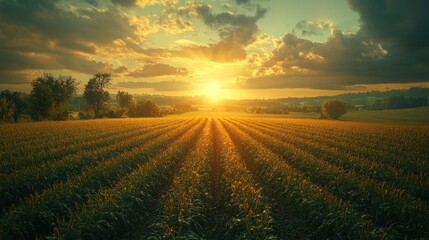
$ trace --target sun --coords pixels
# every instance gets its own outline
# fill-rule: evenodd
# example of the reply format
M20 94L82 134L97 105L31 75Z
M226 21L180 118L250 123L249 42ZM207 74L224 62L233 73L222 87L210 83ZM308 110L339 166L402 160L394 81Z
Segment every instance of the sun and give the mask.
M220 89L218 83L215 81L209 81L206 86L205 92L206 98L207 96L210 100L215 101L219 100L221 96L220 95Z

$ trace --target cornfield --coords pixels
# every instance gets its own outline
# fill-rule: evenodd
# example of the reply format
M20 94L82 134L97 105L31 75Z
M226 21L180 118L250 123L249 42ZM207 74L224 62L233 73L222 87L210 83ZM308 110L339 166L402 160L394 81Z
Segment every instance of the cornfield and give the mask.
M37 238L62 239L378 239L429 239L429 126L284 119L238 118L165 119L128 119L30 123L0 125L0 239L33 239Z

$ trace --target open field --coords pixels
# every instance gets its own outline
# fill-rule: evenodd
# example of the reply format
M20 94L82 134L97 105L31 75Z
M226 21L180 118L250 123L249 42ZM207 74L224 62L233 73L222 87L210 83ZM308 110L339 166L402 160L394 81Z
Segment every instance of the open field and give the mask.
M194 112L189 112L181 114L166 116L169 118L194 118L198 117L209 118L289 118L310 119L317 119L320 114L316 113L292 112L288 114L259 114L242 112L224 111L198 111Z
M213 117L184 117L153 119L122 119L10 124L0 125L0 239L12 239L46 237L69 239L111 238L150 239L404 239L429 239L429 125L388 124L300 119L240 117Z
M348 113L341 117L341 121L377 122L384 123L401 123L424 124L429 124L429 107L420 107L416 108L401 109L389 110L365 111L353 111ZM205 111L201 111L197 112L190 112L182 114L168 116L168 118L182 118L199 117L244 118L274 118L297 119L318 119L320 114L311 112L310 113L300 112L291 112L288 114L256 114L240 112Z
M429 124L429 107L419 107L417 108L399 109L389 110L367 111L361 111L349 112L341 118L345 120L358 121L369 121L392 122L401 122L418 123L422 123Z

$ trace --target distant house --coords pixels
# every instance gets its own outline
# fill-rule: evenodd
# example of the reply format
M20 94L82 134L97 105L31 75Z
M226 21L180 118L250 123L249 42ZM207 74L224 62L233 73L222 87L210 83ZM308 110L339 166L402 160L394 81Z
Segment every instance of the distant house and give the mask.
M377 102L375 101L382 99L377 97L371 96L370 95L367 99L367 104L369 105L373 105Z
M360 104L355 104L357 105L353 105L354 110L360 111L364 110L364 106L366 105Z

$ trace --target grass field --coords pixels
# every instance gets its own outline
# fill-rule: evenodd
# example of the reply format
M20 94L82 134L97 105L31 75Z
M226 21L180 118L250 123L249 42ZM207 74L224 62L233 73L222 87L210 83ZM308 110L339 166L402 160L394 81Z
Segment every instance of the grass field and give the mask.
M78 121L26 123L0 125L0 239L62 238L66 239L329 239L429 239L429 125L389 124L285 118L264 118L249 116L226 117L214 114L200 118L194 115L156 119L113 119Z
M423 107L404 109L387 110L371 111L357 111L348 113L342 117L343 120L360 121L367 121L390 122L399 122L420 123L429 124L429 106Z
M196 112L189 112L181 114L173 115L169 115L168 118L193 118L197 117L216 118L289 118L310 119L317 119L320 114L316 113L292 112L288 114L258 114L242 112L216 111L198 111Z
M348 113L341 117L341 121L377 122L384 123L401 123L424 124L429 124L429 107L421 107L417 108L402 109L388 110L366 111L353 111ZM167 116L170 118L178 118L201 117L211 117L234 118L275 118L298 119L318 119L320 114L316 113L292 112L288 114L255 114L240 112L228 112L206 111L202 111L198 112L192 112L176 115Z

